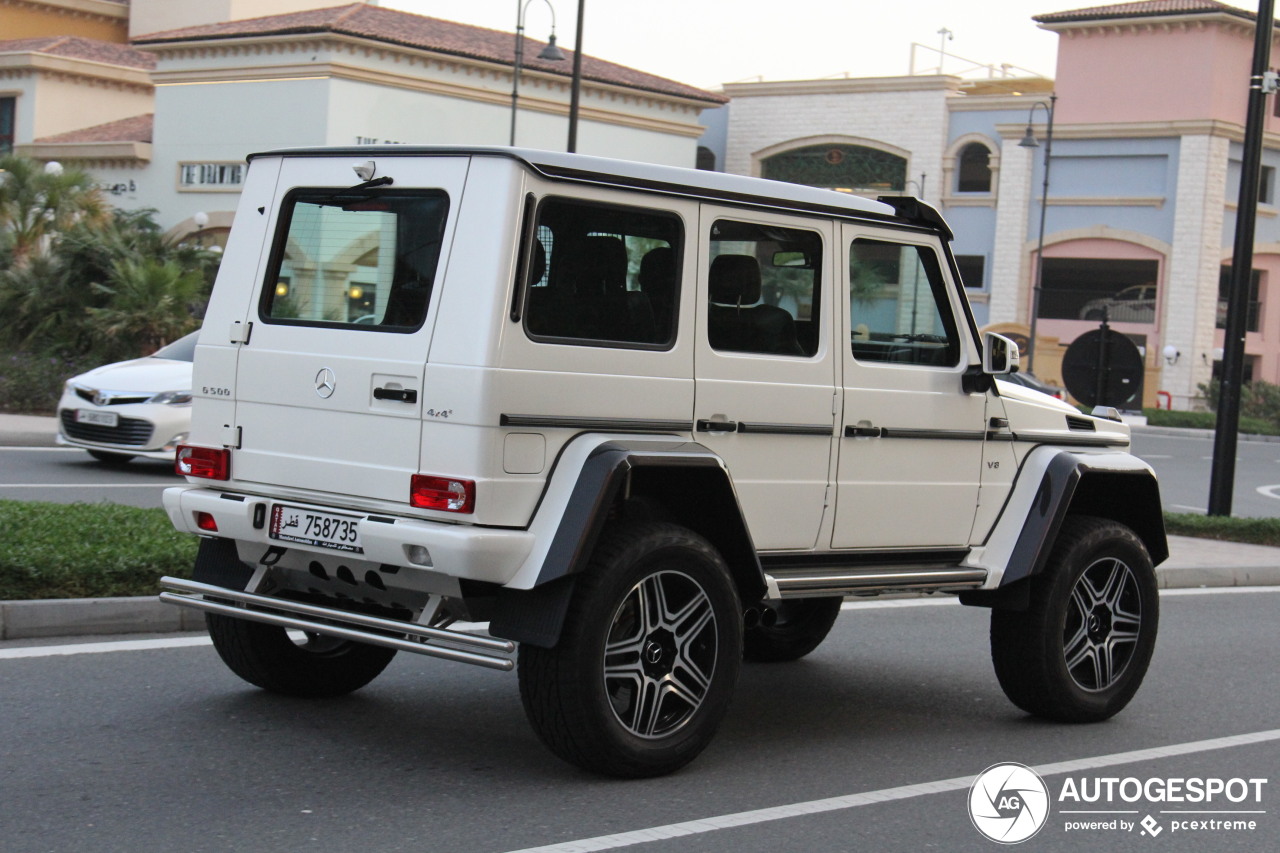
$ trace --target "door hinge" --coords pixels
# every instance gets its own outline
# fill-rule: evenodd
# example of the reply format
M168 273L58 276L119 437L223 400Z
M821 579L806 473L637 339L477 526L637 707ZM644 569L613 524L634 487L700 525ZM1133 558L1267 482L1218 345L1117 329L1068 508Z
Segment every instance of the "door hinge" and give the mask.
M230 343L235 344L247 344L250 340L253 324L252 322L245 322L237 321L231 324L230 335Z
M829 507L830 501L829 502L831 488L829 484L825 489L824 493L824 497L823 508L825 509Z
M242 445L242 428L238 426L224 425L222 432L222 443L225 447L233 449L239 449Z

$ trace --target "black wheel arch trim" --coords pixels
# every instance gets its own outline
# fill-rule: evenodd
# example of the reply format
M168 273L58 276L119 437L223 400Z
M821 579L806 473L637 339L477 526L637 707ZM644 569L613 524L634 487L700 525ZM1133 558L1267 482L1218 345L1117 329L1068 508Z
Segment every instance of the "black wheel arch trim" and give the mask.
M1043 571L1063 522L1069 514L1093 515L1114 520L1130 527L1142 541L1155 566L1168 558L1168 548L1157 480L1151 472L1143 470L1115 470L1090 466L1088 457L1065 451L1053 457L1044 471L997 589L968 591L960 594L962 603L982 606L1011 607L1025 606L1026 581Z
M636 492L635 478L650 475L667 474L643 485L650 490L668 481L699 477L723 489L710 501L698 501L695 506L704 517L715 516L714 510L719 508L738 547L724 548L729 541L723 536L708 536L731 565L749 555L749 564L759 578L760 590L764 589L763 573L729 477L719 456L697 442L610 440L602 443L592 450L580 471L538 578L538 585L583 570L618 498L627 490L628 497ZM664 494L664 505L673 509L677 521L685 523L690 513L680 511L681 494ZM700 524L685 524L696 531Z

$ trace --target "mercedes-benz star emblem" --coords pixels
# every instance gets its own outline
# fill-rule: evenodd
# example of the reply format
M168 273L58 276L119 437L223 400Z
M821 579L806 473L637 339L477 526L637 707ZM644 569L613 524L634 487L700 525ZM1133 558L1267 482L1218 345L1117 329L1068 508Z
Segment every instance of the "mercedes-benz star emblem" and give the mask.
M336 389L336 375L331 369L326 367L321 369L316 375L315 380L315 389L318 396L324 399L327 399L332 396Z

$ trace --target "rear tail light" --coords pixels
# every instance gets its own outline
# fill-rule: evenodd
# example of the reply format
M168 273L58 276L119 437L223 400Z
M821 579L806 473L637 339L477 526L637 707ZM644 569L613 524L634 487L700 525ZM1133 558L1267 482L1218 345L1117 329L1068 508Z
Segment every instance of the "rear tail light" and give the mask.
M470 513L474 510L475 496L475 481L424 475L414 475L411 480L410 503L414 507L458 513Z
M215 480L229 480L230 452L227 448L215 448L184 445L179 445L176 456L175 469L179 475Z

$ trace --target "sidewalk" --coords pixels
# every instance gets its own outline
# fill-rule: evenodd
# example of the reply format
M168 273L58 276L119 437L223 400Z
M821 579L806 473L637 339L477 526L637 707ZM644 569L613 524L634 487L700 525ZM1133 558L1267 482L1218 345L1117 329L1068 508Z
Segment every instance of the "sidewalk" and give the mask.
M53 417L5 414L0 414L0 446L56 446L57 420Z
M166 605L151 597L33 601L0 601L0 640L81 635L176 632L203 629L203 616L194 610ZM1177 536L1169 536L1170 558L1155 570L1161 589L1262 586L1280 585L1280 548ZM0 446L53 446L57 422L50 418L0 414Z

